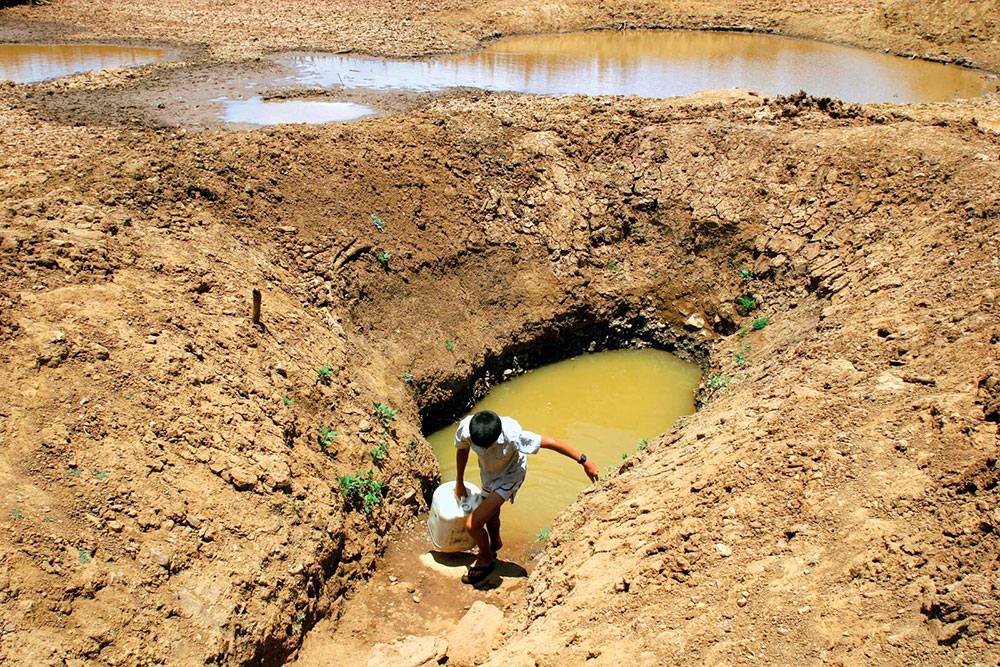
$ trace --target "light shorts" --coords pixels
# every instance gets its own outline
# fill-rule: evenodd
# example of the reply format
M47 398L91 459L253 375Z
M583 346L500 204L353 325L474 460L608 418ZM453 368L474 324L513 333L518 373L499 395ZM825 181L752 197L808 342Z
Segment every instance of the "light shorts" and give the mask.
M525 480L525 476L523 472L519 475L510 475L496 480L486 481L481 479L483 489L482 494L484 498L494 492L501 496L504 500L513 503L518 490Z

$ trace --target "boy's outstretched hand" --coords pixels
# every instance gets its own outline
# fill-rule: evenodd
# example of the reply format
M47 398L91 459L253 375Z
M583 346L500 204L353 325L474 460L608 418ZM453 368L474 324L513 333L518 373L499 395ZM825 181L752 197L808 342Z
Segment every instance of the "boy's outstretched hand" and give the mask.
M579 462L582 456L579 452L562 441L546 436L541 436L541 448L552 450ZM588 459L582 463L583 468L589 479L593 482L597 482L599 478L599 470L597 464Z
M457 480L455 487L455 495L457 499L462 500L469 494L463 482Z

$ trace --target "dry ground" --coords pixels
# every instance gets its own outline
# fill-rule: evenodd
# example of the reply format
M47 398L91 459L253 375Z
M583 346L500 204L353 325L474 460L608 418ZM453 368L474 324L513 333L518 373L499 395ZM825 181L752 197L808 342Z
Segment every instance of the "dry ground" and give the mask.
M702 392L703 408L562 513L493 664L820 662L995 663L998 657L997 429L1000 389L997 219L1000 214L1000 100L917 107L850 107L810 100L723 95L676 101L464 94L404 114L348 125L199 133L125 126L114 113L78 125L39 115L36 99L64 83L0 88L0 357L4 369L0 407L0 656L12 664L278 664L371 573L388 540L419 511L438 471L420 432L484 386L515 354L532 364L578 349L638 340L679 348L729 384ZM71 31L75 39L141 39L203 45L212 56L231 58L295 46L409 53L474 44L483 35L594 24L747 25L996 65L996 28L987 3L730 3L492 6L350 4L230 3L207 13L179 0L137 10L128 3L63 2L3 10L0 36L42 39ZM383 485L375 505L345 495L340 477L372 470ZM73 78L81 87L134 85L121 72ZM251 287L264 291L263 328L247 321ZM761 299L761 310L745 314L733 302L747 290ZM401 411L380 421L375 402ZM759 316L769 320L759 332L741 330Z

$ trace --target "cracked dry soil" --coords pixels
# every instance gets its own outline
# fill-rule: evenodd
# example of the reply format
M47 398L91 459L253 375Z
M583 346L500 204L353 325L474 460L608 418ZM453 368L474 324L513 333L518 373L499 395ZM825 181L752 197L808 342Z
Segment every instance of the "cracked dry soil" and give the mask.
M472 93L434 99L407 113L346 125L194 133L133 123L116 115L80 122L41 113L36 98L64 86L141 86L148 70L0 88L0 363L0 522L0 656L11 664L281 664L321 618L335 620L378 569L379 557L422 509L439 473L421 430L483 391L514 354L538 364L570 351L639 341L686 351L729 384L703 383L700 412L662 435L563 512L520 594L503 599L508 627L489 659L495 665L803 663L993 663L998 657L997 509L1000 330L998 315L1000 108L997 96L942 105L848 107L806 97L771 99L736 92L665 101ZM822 3L791 3L792 9L863 27L914 5L870 2L824 9ZM251 50L253 30L188 19L158 36L183 42L195 29L220 31L197 39ZM79 22L80 1L2 10L26 34L48 34L29 20ZM382 482L381 503L369 506L340 492L340 477L370 471ZM962 35L942 38L952 53L997 36L995 25L973 13ZM445 7L475 35L525 18ZM733 3L725 16L793 25L761 4ZM122 34L122 24L109 6L82 35ZM247 320L251 288L264 292L262 328ZM661 20L665 8L634 7L635 22ZM455 43L432 27L420 49ZM749 290L762 305L748 314L734 301ZM586 3L567 3L563 16L600 12ZM374 403L400 409L395 421L380 421ZM390 455L376 465L370 450L385 441ZM357 2L342 15L373 21ZM158 27L138 21L137 35L151 38Z

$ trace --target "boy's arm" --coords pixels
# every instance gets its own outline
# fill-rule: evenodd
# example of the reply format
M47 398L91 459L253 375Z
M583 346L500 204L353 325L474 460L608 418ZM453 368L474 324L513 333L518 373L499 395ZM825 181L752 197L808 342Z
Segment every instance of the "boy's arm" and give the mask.
M464 473L469 457L469 448L458 448L456 451L456 464L457 472L455 492L456 497L460 499L466 497L467 491L464 482Z
M580 461L581 454L564 442L545 436L541 436L541 447L558 452L578 462ZM589 459L582 463L585 472L592 482L596 482L599 477L599 470L597 465Z

